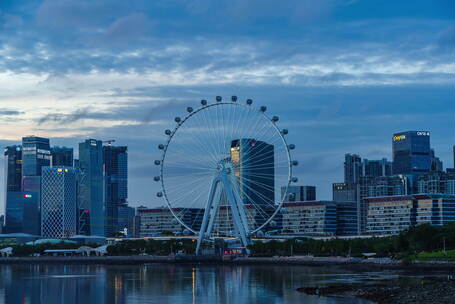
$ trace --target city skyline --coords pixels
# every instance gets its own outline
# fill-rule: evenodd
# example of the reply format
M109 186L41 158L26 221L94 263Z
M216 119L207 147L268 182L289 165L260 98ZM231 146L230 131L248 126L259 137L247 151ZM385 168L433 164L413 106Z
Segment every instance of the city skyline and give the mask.
M0 7L1 38L5 45L0 51L1 118L0 145L7 146L18 143L21 137L30 134L51 138L53 145L77 148L76 143L87 138L106 139L117 138L120 144L130 147L129 201L133 206L144 205L152 207L159 202L153 195L158 189L151 187L155 166L144 162L159 155L154 147L162 140L162 130L172 127L175 114L183 112L186 106L195 106L201 98L213 100L216 95L225 96L237 95L241 101L251 98L282 118L279 125L290 130L288 139L296 144L295 157L302 164L295 171L302 184L316 185L319 199L331 199L331 183L342 180L342 161L345 153L357 153L368 159L391 158L391 134L405 130L428 130L432 132L432 146L447 168L451 166L451 150L455 137L447 126L455 109L451 98L455 95L453 2L405 1L399 4L374 2L367 5L359 1L322 1L312 2L292 1L276 10L268 1L252 1L247 4L222 1L218 7L207 1L170 2L163 4L137 2L133 5L119 2L106 12L102 4L67 0L60 3L49 1L29 1L25 4L4 1Z

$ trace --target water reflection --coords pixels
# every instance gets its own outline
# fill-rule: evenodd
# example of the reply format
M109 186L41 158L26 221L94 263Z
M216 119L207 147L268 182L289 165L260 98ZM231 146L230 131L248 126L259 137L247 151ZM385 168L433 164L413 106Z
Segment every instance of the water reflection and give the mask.
M192 265L155 264L142 266L133 266L69 265L65 266L51 265L0 265L0 302L11 303L96 303L158 303L162 304L193 303L233 303L237 304L250 303L272 304L287 303L369 303L366 301L349 298L321 298L305 295L295 291L297 287L318 285L341 280L352 281L356 276L364 280L365 274L348 273L344 271L317 267L282 266L260 266Z

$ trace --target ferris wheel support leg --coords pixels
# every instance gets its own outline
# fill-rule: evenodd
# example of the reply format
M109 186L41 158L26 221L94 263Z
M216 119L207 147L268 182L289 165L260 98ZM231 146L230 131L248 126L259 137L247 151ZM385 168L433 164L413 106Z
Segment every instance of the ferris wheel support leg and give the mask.
M201 245L202 243L207 236L210 237L212 227L210 227L209 222L211 223L215 219L218 208L218 203L215 202L215 207L214 204L214 200L217 186L220 181L216 178L212 183L211 189L208 200L206 206L197 242L196 251L196 255L200 255Z
M226 175L222 175L221 179L225 188L227 196L231 209L232 215L237 232L238 231L239 235L242 245L246 248L250 243L248 227L248 223L246 221L246 217L244 211L243 202L240 198L240 196L236 190L234 181Z

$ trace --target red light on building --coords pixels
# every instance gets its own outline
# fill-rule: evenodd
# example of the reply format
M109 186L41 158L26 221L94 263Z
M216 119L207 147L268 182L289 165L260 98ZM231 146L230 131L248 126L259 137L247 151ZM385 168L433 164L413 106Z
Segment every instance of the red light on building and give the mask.
M251 142L251 146L255 146L256 144L256 142Z
M88 214L89 212L89 210L87 209L83 211L85 212L83 213Z

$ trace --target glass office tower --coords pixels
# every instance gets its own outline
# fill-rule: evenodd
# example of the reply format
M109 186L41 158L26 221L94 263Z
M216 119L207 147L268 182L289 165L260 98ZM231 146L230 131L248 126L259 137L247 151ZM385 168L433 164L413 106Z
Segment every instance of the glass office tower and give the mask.
M23 158L22 175L25 176L41 176L41 168L44 166L49 166L51 157L49 139L34 136L22 137L22 160Z
M103 146L104 174L104 183L105 215L105 235L110 236L115 232L119 232L121 228L119 226L119 208L122 206L126 206L128 193L127 189L128 179L128 161L127 146L109 146Z
M275 200L275 195L274 191L275 187L274 178L275 174L274 169L274 146L264 142L249 138L245 138L231 141L231 159L235 174L238 178L240 182L240 194L245 205L253 203L257 205L269 206L274 204Z
M43 167L50 166L51 155L50 150L49 139L35 136L22 137L22 191L35 193L34 197L37 197L38 215L36 218L37 222L32 225L33 227L37 227L37 229L33 234L40 235L40 217L41 195L40 193L41 189L41 172Z
M73 167L73 148L55 146L51 148L52 162L52 166L62 166Z
M430 132L426 131L408 131L394 134L392 139L393 155L393 174L403 174L418 175L430 171L431 165Z
M49 238L67 238L76 234L76 210L77 206L76 191L76 168L60 166L58 167L45 167L42 171L42 188L41 193L42 197L41 216L41 236Z
M7 201L5 211L6 215L5 220L5 233L25 233L35 235L39 235L40 224L39 219L39 198L37 192L8 192Z
M94 139L89 139L79 144L79 166L82 176L79 183L79 197L80 201L78 202L79 222L79 232L91 235L104 236L104 224L105 222L103 200L103 157L102 142Z
M14 145L15 146L9 146L4 149L5 163L6 176L5 174L6 182L5 180L6 187L5 191L8 192L10 191L15 192L21 191L22 175L22 147Z

